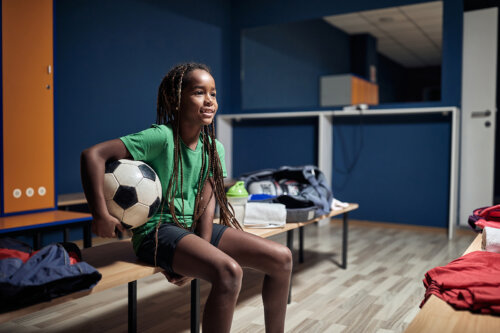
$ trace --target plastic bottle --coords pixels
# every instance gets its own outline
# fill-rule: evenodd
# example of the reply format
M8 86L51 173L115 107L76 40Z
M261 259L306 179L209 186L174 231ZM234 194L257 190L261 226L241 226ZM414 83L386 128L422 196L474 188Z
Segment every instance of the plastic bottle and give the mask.
M249 195L245 188L243 181L238 181L233 186L229 188L228 192L226 193L228 201L233 206L236 220L243 226L244 221L245 211Z

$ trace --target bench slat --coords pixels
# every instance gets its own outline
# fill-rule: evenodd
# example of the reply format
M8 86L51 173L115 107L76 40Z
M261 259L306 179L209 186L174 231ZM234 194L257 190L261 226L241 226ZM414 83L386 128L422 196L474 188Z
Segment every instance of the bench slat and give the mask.
M102 279L92 290L93 293L104 290L149 276L161 271L161 268L148 265L138 260L133 250L132 244L130 240L122 240L93 247L82 250L82 256L84 260L99 271L102 275Z

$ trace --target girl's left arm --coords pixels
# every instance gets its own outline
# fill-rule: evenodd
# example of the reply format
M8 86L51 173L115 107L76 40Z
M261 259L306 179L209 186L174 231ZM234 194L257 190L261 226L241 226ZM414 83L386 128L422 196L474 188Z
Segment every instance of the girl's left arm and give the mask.
M196 233L202 238L209 242L210 242L212 234L213 222L215 210L215 196L213 192L213 187L212 185L213 181L210 177L206 182L202 190L201 207L206 207L203 213L200 218L197 228Z

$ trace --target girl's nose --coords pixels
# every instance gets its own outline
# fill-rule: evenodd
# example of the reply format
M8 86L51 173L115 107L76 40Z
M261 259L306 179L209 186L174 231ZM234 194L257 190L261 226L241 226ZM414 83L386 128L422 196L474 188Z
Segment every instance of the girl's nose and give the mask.
M205 104L207 105L211 105L213 102L213 97L210 95L206 95L205 100Z

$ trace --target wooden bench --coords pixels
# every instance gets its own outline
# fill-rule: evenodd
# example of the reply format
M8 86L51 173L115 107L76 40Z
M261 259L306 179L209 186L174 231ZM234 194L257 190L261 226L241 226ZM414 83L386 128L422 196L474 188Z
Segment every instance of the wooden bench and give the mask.
M446 302L432 294L427 301L407 328L404 333L436 332L441 333L495 333L500 332L500 317L489 315L473 313L469 311L462 311L456 310ZM480 233L474 240L464 253L464 255L471 252L480 250L481 246L482 235Z
M128 324L129 332L136 332L137 328L137 280L161 272L161 268L151 266L139 261L134 253L130 240L122 240L83 249L82 254L83 260L97 269L102 275L102 279L92 290L77 292L42 303L37 304L6 313L0 314L0 323L12 320L21 316L44 309L49 307L125 284L128 284ZM245 228L245 231L265 238L282 233L287 231L287 245L292 251L293 245L293 231L299 228L299 243L299 262L303 262L303 227L326 218L343 215L343 240L342 267L345 268L347 264L347 245L348 213L358 208L358 204L350 204L347 208L339 210L306 222L287 223L284 228L263 229L251 228ZM193 280L191 284L191 332L199 332L200 312L200 303L199 280Z

